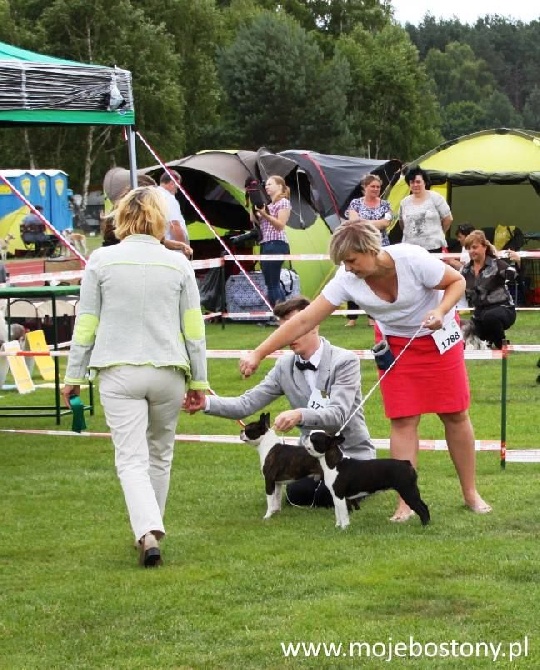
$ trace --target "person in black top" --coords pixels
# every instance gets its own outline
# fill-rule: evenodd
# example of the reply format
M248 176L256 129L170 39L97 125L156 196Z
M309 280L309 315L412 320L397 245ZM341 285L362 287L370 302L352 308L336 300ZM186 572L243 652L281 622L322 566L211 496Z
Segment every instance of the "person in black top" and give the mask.
M466 295L469 306L474 307L472 321L475 334L481 339L490 343L493 348L501 350L505 336L505 331L515 323L516 317L515 305L507 285L508 281L515 280L518 271L516 267L507 261L513 261L519 268L520 256L516 251L505 251L506 260L497 257L497 250L487 239L483 231L475 230L466 237L464 245L470 256L470 261L465 263L461 271L466 281Z

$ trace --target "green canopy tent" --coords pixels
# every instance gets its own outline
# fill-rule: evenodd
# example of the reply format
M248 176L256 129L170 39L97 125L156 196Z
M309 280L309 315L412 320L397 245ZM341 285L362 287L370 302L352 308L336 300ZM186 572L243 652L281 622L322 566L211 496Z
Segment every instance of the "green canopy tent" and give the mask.
M362 178L372 170L380 175L385 185L402 163L396 160L370 160L361 158L325 155L307 151L290 151L276 154L261 146L258 151L236 150L209 150L166 163L168 168L173 168L180 173L184 187L220 237L225 239L229 246L237 234L252 228L245 202L245 178L255 176L264 180L273 174L281 175L289 186L292 209L287 228L287 234L292 254L326 255L333 230L339 224L341 215L352 198L357 196ZM219 256L223 250L207 226L201 222L197 212L184 197L178 196L187 224L196 259ZM309 297L316 297L336 269L330 260L308 261L294 261L294 268L300 277L301 291ZM127 172L119 168L113 168L104 178L104 191L113 201L127 184ZM138 171L158 179L163 171L162 165L155 165ZM247 249L242 246L231 248L234 254L250 253L249 244Z
M540 232L540 135L532 131L502 128L477 132L442 144L409 164L407 168L418 165L429 174L433 189L441 193L450 203L455 224L469 222L477 228L504 226L518 226L523 232ZM402 199L410 193L403 176L398 178L387 190L384 196L389 200L393 212L397 213Z
M136 169L135 136L133 129L135 118L131 79L131 72L117 68L75 62L32 52L0 42L0 126L65 124L88 125L116 125L126 127L128 136L130 179L132 185L136 185Z

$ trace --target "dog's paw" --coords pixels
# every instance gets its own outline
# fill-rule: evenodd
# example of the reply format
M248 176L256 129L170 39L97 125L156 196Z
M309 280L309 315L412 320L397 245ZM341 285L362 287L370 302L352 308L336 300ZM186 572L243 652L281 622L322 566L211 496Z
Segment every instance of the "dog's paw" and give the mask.
M275 514L280 512L282 510L280 509L273 509L267 511L263 518L265 520L269 519Z

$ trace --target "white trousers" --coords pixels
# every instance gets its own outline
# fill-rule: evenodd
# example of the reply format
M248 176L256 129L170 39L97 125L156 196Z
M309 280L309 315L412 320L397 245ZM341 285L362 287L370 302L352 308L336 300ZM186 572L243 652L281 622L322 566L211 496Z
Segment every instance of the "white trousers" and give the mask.
M118 476L123 490L132 529L137 541L149 531L158 531L158 536L165 533L163 519L168 492L174 445L174 438L179 414L185 391L185 378L183 372L174 368L124 365L111 367L100 371L99 376L100 397L115 449L115 463Z

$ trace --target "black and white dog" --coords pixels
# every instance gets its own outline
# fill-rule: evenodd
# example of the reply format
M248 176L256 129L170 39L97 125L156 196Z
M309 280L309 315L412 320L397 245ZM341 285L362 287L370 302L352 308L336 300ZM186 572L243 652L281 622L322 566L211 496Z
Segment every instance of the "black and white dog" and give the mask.
M242 441L255 447L259 454L261 470L264 477L267 500L267 511L263 519L268 519L275 513L281 511L283 485L305 477L311 477L319 481L323 478L323 472L318 459L313 457L302 447L281 443L275 432L270 427L270 413L262 413L258 421L247 424L240 434Z
M429 524L430 514L427 505L422 501L417 484L417 473L409 460L385 459L360 460L345 457L339 445L344 441L342 435L332 436L322 431L313 431L305 449L321 463L325 484L331 493L334 503L337 527L346 528L349 524L349 516L347 506L347 499L353 499L365 492L372 493L380 490L395 489L411 509L418 514L423 525Z

